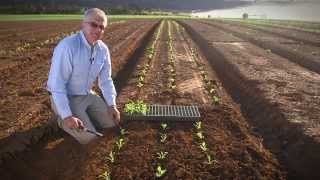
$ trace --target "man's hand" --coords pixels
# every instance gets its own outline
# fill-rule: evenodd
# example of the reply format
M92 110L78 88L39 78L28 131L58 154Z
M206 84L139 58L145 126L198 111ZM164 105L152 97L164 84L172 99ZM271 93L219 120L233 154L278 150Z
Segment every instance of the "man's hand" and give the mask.
M66 118L63 120L63 124L64 122L66 126L71 129L84 129L84 125L82 121L80 119L73 116L70 116Z
M119 124L120 120L120 113L117 108L116 106L110 106L109 105L108 110L109 113L116 122L115 123Z

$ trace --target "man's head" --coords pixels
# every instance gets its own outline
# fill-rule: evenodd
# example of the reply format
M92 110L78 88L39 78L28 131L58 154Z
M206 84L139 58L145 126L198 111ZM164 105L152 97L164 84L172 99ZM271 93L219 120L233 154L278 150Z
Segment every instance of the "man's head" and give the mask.
M86 38L89 43L89 44L93 44L102 37L102 35L104 32L104 30L107 25L107 18L105 12L97 8L93 8L86 11L85 12L84 17L82 25L82 30L84 33Z

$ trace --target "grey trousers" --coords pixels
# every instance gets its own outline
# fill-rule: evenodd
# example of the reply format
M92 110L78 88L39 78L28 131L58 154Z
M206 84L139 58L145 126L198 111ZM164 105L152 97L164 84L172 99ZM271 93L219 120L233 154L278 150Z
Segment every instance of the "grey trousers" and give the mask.
M74 116L80 119L83 123L85 128L90 129L88 130L96 131L95 125L101 128L107 128L114 127L116 124L112 117L108 112L107 105L100 96L92 94L87 95L77 95L68 97L71 110ZM59 127L75 138L80 144L86 144L96 138L96 135L85 131L73 129L68 128L63 122L63 121L58 115L58 123ZM53 110L57 115L56 111L57 112L51 96L50 95L51 105Z

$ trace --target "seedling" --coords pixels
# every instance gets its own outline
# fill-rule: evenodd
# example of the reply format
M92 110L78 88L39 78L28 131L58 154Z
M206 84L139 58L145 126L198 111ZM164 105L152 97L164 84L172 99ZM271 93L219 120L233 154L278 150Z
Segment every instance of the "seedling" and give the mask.
M203 140L204 138L204 136L202 132L200 131L201 132L197 132L196 135L200 140Z
M197 130L200 130L201 128L201 124L203 124L199 121L194 124L194 125Z
M161 134L160 138L160 142L163 143L166 141L167 137L167 135L165 134Z
M203 140L202 144L201 142L199 146L202 151L206 152L208 149L206 144Z
M197 130L200 130L202 126L202 122L199 121L194 124L194 125Z
M165 174L167 170L166 169L161 167L161 165L158 165L156 169L156 177L160 178L161 177Z
M212 97L214 102L217 103L219 102L219 97L218 96L214 96Z
M119 138L117 142L116 140L116 144L119 151L123 146L124 144L125 143L123 138Z
M159 156L157 158L161 160L167 159L166 158L166 157L168 153L169 152L164 152L162 151L156 154Z
M143 83L139 81L137 85L137 87L141 88L141 86L142 88L144 84Z
M111 180L111 174L107 171L106 171L100 175L99 174L99 178L101 178L107 180Z
M110 155L106 158L112 163L116 162L115 161L115 154L112 150L109 154Z
M164 132L167 128L169 126L165 123L161 123L161 127Z
M217 162L213 157L212 159L211 155L207 154L207 160L206 164L211 165L215 165L213 164Z
M122 137L126 135L127 134L129 133L123 128L120 128L120 136L122 136Z

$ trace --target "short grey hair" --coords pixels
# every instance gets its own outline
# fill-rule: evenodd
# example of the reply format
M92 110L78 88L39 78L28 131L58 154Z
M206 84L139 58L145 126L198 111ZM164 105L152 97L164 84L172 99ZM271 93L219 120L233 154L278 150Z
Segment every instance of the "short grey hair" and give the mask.
M96 8L92 8L87 10L86 10L84 14L84 18L83 21L89 21L95 18L98 18L105 22L107 25L107 17L105 13L105 12L100 9Z

